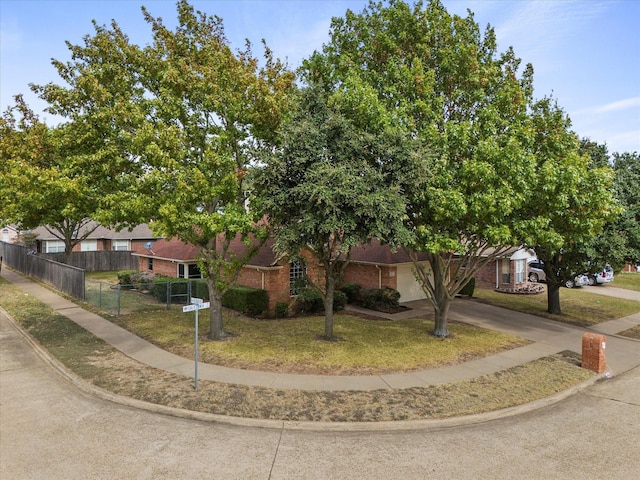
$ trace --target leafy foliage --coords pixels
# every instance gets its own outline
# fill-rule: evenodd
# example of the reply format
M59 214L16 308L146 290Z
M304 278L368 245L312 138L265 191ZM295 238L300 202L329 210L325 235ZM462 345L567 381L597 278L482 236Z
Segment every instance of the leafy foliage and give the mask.
M400 196L401 188L393 170L396 150L403 140L386 119L376 117L378 123L362 122L357 113L350 110L352 95L356 96L360 93L349 91L349 98L345 98L346 93L325 88L323 84L311 84L300 92L297 107L290 120L282 128L281 148L264 158L265 166L256 172L255 186L259 199L255 206L265 214L276 236L275 249L279 254L298 259L303 250L310 252L324 270L323 278L317 279L307 275L306 281L322 296L325 313L325 338L333 337L334 290L350 260L350 248L370 241L372 237L388 242L397 242L408 235L402 224L404 206ZM364 94L358 103L365 104L368 100Z
M100 207L103 193L107 193L114 188L114 183L104 178L99 170L92 165L89 147L81 141L81 130L73 122L53 128L40 121L23 100L21 96L17 96L15 105L7 109L0 120L0 192L3 202L0 223L12 223L25 230L45 225L50 234L64 242L67 262L74 246L88 237L99 226L89 220Z
M106 192L100 219L123 226L149 222L158 235L173 237L201 247L200 269L207 278L211 300L211 339L224 337L221 310L221 296L236 280L240 269L257 249L265 230L257 225L255 214L246 210L244 178L258 150L273 146L278 123L288 108L294 76L265 46L262 67L248 42L244 50L233 51L225 35L221 19L197 12L184 0L177 4L178 26L172 31L143 8L144 16L153 33L153 43L143 48L132 44L114 20L109 27L95 25L95 35L86 37L82 46L69 45L73 59L70 63L54 62L60 75L69 84L67 88L51 84L35 89L52 105L51 111L71 118L79 125L91 125L92 139L101 139L94 155L103 155L106 165L104 175L116 177L121 188L116 192ZM229 246L237 236L245 239L247 247L241 255L235 255Z

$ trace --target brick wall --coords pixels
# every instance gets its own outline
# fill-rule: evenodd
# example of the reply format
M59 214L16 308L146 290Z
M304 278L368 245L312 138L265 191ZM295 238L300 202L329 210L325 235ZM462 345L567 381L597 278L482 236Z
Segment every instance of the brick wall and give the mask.
M397 289L397 271L396 267L381 266L379 271L374 265L351 263L347 268L343 277L342 284L355 283L366 289L371 289L383 287L389 287Z
M492 261L479 270L476 276L476 286L480 287L489 288L495 288L496 284L496 261Z
M509 261L509 282L504 282L502 271L503 265L502 266L503 259L499 259L490 262L481 269L480 269L476 275L476 285L486 288L496 288L496 273L498 276L498 282L497 284L499 288L511 288L524 285L528 283L528 272L525 264L524 281L520 282L516 282L516 261Z
M155 274L164 275L169 277L176 278L177 276L177 265L175 262L163 259L153 258L153 269L150 271L148 267L150 258L144 257L138 257L139 261L139 270L143 272L149 272Z

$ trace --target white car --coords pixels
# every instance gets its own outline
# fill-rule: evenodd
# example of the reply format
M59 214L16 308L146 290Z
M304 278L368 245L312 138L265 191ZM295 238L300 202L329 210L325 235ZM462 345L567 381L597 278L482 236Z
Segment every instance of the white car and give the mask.
M546 276L544 270L544 262L539 260L535 260L528 263L529 270L528 277L529 281L533 283L546 281ZM573 280L567 280L564 284L565 287L570 288L585 286L591 284L590 279L588 275L581 274L575 276Z
M614 272L611 266L608 263L602 271L592 275L589 279L589 285L603 284L613 282L614 280Z
M580 274L582 275L576 275L573 280L568 280L564 283L567 288L571 288L585 286L590 285L590 279L588 275Z

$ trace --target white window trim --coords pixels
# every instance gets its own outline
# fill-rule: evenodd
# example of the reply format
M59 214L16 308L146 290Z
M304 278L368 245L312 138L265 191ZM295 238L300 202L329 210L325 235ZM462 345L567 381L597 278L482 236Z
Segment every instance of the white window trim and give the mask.
M65 246L63 241L61 240L48 240L44 242L45 252L46 253L63 253L65 250Z
M81 251L84 252L88 252L97 251L98 247L97 240L93 239L87 239L89 240L85 240L81 241Z
M130 250L130 245L129 240L124 240L121 239L117 240L112 240L112 251L126 251Z

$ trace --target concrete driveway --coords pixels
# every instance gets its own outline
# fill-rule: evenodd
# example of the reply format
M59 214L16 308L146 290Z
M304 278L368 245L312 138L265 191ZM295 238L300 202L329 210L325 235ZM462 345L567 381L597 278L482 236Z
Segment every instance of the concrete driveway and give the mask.
M617 287L612 284L608 284L604 285L600 285L587 287L582 287L590 293L599 294L614 297L631 300L640 301L640 291L629 290Z

